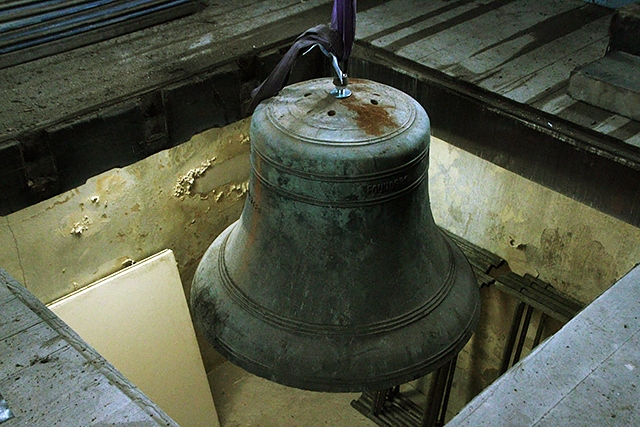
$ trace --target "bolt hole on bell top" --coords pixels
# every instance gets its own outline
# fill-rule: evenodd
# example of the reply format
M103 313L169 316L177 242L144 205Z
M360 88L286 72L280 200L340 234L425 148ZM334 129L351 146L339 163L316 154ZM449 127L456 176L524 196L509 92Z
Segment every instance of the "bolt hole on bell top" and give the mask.
M456 245L436 227L431 213L427 176L429 157L430 125L426 112L413 98L389 86L366 80L349 79L350 97L338 98L331 94L335 87L330 77L291 85L258 105L252 118L249 190L241 217L220 234L207 250L195 274L190 300L195 320L210 343L230 361L252 373L279 383L308 390L340 392L379 390L407 382L439 368L461 350L476 327L479 315L479 291L470 265Z

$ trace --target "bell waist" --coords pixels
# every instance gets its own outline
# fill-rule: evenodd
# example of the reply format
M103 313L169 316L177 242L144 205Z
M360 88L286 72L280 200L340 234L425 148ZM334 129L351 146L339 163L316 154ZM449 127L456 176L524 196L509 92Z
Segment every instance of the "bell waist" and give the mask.
M425 178L428 170L428 147L412 159L403 164L391 168L373 172L358 174L335 175L310 173L305 171L288 167L275 161L254 148L251 157L251 165L256 179L265 187L290 199L321 206L344 207L367 206L386 202L402 196L419 186ZM375 164L374 158L371 164Z

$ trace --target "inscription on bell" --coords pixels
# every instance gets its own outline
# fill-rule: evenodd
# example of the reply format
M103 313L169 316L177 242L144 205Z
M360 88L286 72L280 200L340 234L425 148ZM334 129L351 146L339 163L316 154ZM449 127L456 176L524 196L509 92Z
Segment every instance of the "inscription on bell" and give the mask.
M405 176L398 177L394 179L379 183L366 186L366 192L368 195L377 194L387 193L396 189L403 184L407 182L408 178L408 175L403 175Z

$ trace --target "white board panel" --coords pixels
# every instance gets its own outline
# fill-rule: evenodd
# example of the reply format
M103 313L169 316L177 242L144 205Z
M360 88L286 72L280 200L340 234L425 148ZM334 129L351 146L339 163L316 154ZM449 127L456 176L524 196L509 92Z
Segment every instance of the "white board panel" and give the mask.
M92 284L51 304L49 308L65 322L158 405L182 427L218 427L219 423L188 309L175 259L172 250L166 250Z

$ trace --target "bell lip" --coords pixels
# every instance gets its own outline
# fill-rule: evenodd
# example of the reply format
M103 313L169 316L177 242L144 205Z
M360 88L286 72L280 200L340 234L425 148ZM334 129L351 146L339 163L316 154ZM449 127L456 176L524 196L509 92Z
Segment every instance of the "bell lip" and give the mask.
M475 330L479 321L480 311L480 301L478 300L468 327L464 331L450 346L442 350L437 358L419 367L408 368L408 373L401 375L396 375L383 379L379 376L372 380L352 381L345 381L315 377L291 376L290 372L279 371L262 364L231 351L221 342L217 341L212 344L221 354L231 362L252 374L279 384L304 390L320 392L332 392L341 393L378 391L401 385L425 376L443 366L461 351L469 341Z
M217 268L217 262L212 262L218 256L222 241L235 227L240 221L236 221L223 231L207 250L195 274L191 291L191 304L196 322L212 346L231 362L255 375L283 385L317 392L359 392L380 390L403 384L428 374L443 365L461 351L473 334L479 322L480 310L480 296L475 276L467 259L457 245L444 232L437 230L443 238L449 243L448 247L453 253L454 262L458 270L457 277L463 279L455 282L454 286L470 286L470 293L476 302L465 326L460 328L458 336L447 345L441 346L435 354L426 355L421 362L405 368L394 370L387 374L381 373L371 378L356 378L347 380L317 376L307 376L293 373L289 370L278 370L277 366L261 363L248 356L235 352L231 347L212 332L213 327L204 327L202 312L195 307L202 307L203 303L211 310L216 304L212 301L198 301L201 285L198 281L205 268ZM418 320L414 324L421 324L433 321L435 316L430 315ZM265 322L260 322L265 329L282 332L272 325ZM244 311L241 307L236 307L236 313ZM227 314L226 322L231 316ZM438 306L434 311L443 308ZM394 331L389 334L398 333Z

